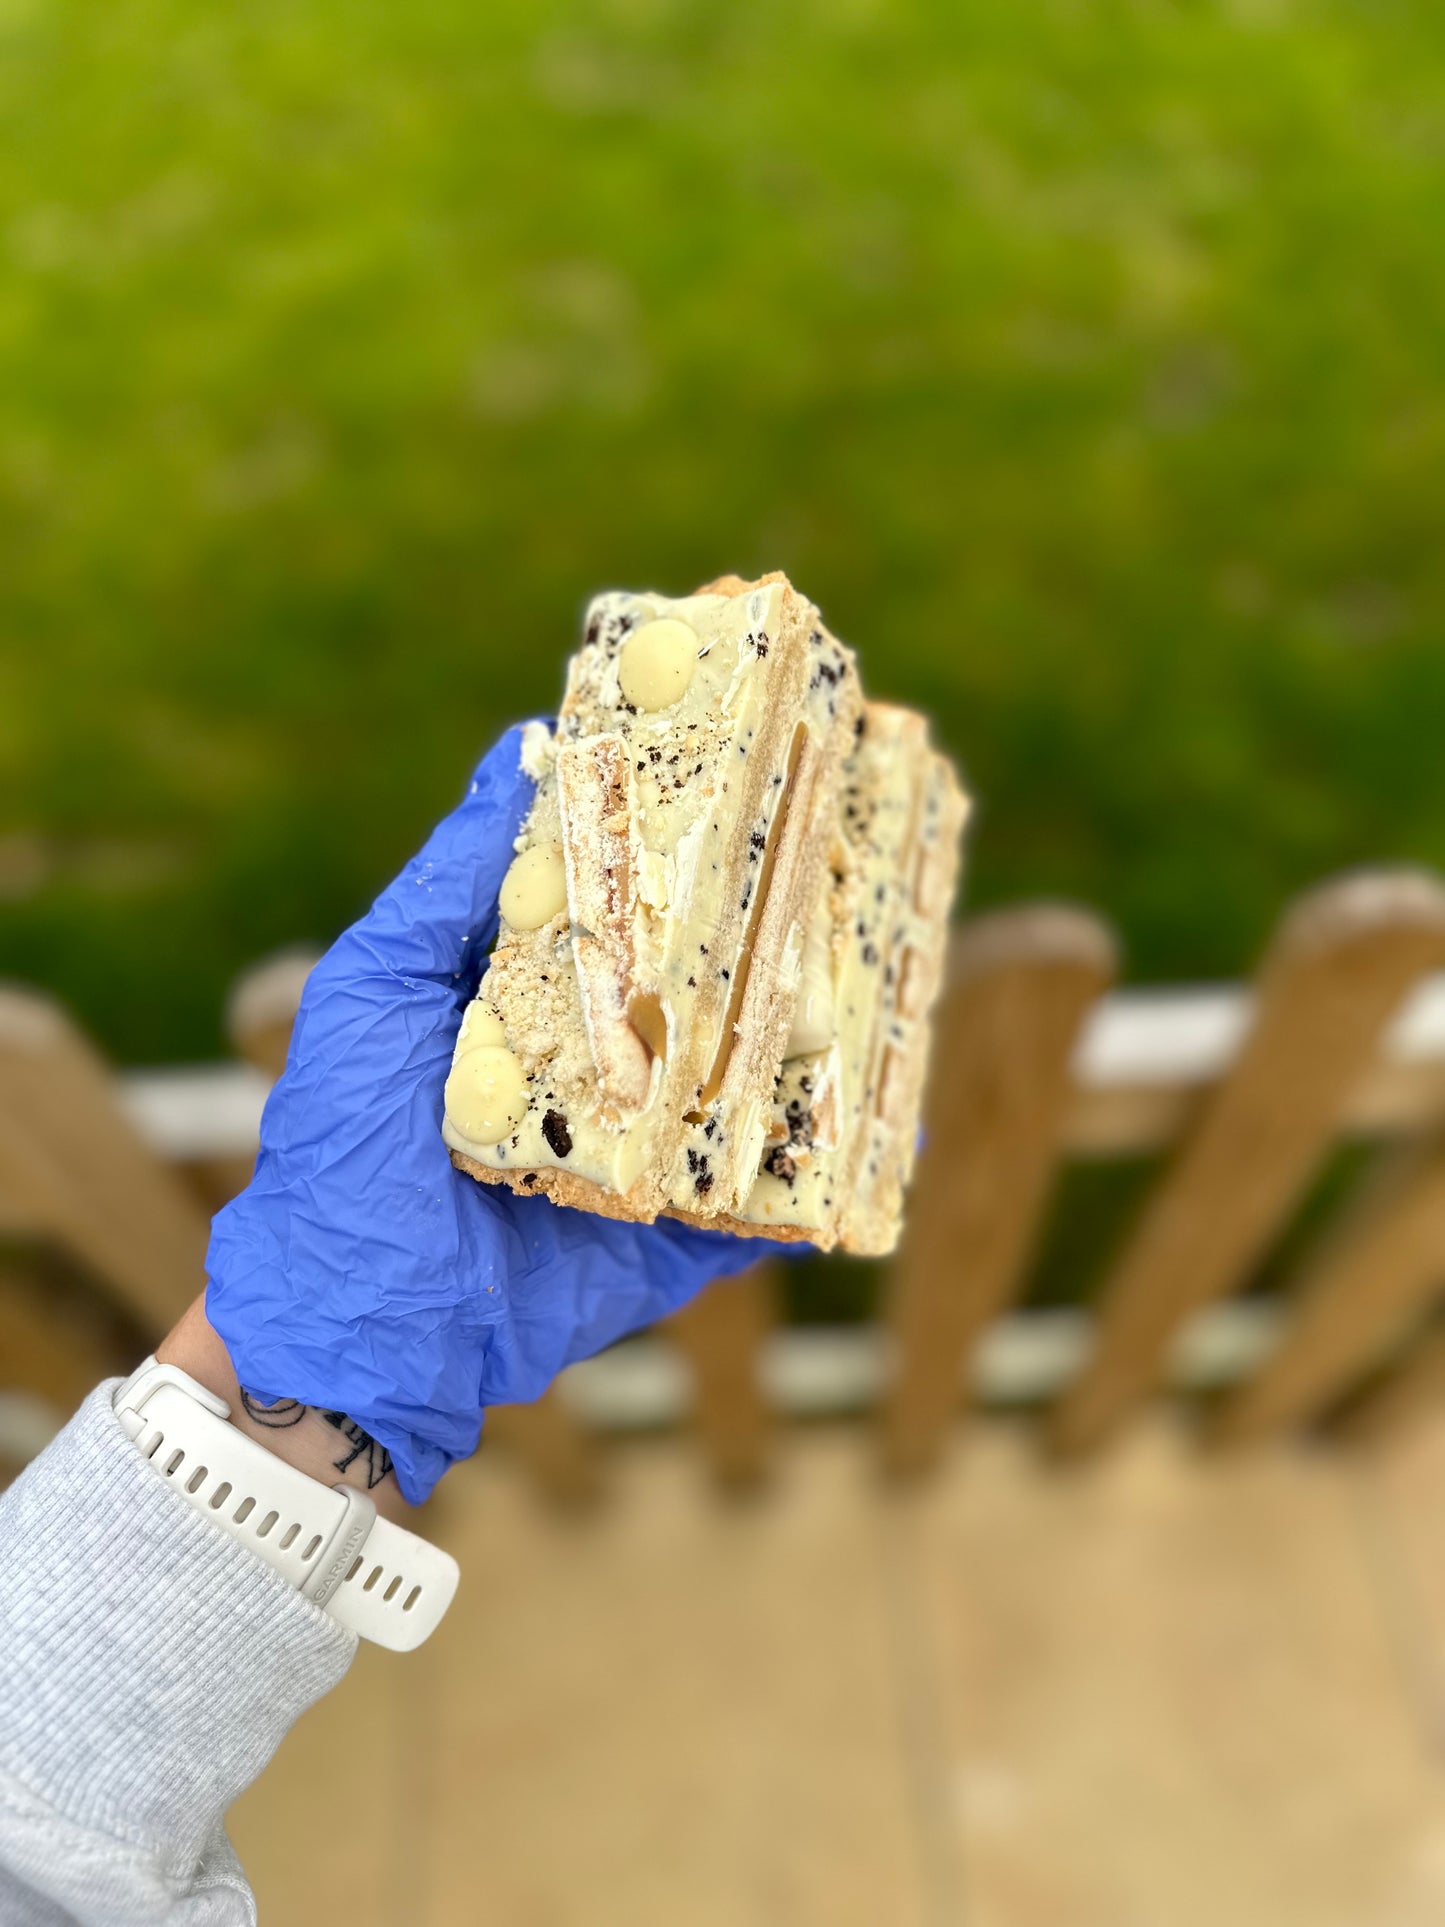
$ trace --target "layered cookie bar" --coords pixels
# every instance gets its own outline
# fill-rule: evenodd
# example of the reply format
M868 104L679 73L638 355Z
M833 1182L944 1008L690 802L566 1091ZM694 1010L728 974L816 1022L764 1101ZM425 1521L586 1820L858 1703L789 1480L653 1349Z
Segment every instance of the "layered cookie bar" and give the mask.
M770 1123L775 1079L791 1024L807 916L821 886L837 817L842 771L862 706L853 658L780 574L749 585L729 577L685 599L611 593L591 604L553 739L537 731L527 745L538 792L501 892L499 942L459 1037L443 1133L461 1167L477 1177L616 1216L649 1219L682 1200L709 1214L738 1207L754 1180Z
M949 762L931 749L924 717L891 705L869 703L845 773L839 833L806 941L801 992L775 1091L768 1141L755 1182L730 1228L883 1256L897 1243L905 1187L913 1165L930 1039L930 1013L940 985L967 803Z
M647 1221L664 1212L732 1230L879 1251L892 1243L911 1156L927 1046L927 1013L938 979L964 806L950 767L930 750L921 717L862 701L853 658L780 574L752 583L726 577L686 599L611 593L591 605L555 733L531 725L523 752L538 791L501 891L499 941L458 1037L442 1132L458 1167L476 1178L610 1215Z

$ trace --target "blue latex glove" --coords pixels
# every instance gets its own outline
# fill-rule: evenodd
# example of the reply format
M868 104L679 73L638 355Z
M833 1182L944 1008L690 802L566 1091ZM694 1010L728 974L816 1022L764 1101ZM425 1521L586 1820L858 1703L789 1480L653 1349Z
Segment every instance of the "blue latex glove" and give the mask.
M511 730L482 762L460 807L440 824L418 857L316 966L305 989L284 1074L266 1105L254 1181L216 1217L208 1257L207 1316L227 1346L241 1384L265 1402L284 1397L349 1415L390 1451L404 1497L419 1503L452 1462L476 1450L484 1407L538 1398L561 1368L675 1309L714 1276L739 1270L778 1246L660 1221L651 1227L615 1222L478 1183L454 1170L440 1135L444 1086L460 1021L497 930L496 897L533 789L519 765L520 730Z

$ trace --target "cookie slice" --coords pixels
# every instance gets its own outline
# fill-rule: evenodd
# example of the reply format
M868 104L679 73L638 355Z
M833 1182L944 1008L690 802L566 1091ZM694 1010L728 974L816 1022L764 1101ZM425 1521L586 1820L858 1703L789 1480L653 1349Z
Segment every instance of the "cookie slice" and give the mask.
M584 643L573 658L555 738L534 726L524 752L539 786L501 895L500 939L457 1044L442 1130L456 1164L477 1178L616 1216L650 1220L680 1196L706 1217L740 1206L755 1177L796 995L806 922L820 885L837 816L839 785L862 705L852 655L825 630L814 608L777 573L752 584L728 577L683 600L619 593L598 597L588 612Z
M773 1099L767 1142L751 1190L727 1227L881 1256L897 1243L905 1185L913 1162L928 1054L930 1013L940 984L967 804L950 763L930 748L925 718L895 706L871 703L845 777L838 834L829 875L818 897L807 941L803 986Z

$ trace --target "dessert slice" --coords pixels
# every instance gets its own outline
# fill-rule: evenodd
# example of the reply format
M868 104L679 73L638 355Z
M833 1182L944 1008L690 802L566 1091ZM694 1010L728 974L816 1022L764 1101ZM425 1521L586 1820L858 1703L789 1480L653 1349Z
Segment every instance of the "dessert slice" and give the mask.
M740 1208L753 1185L772 1116L774 1088L793 1017L808 918L821 889L838 815L840 782L862 706L852 657L779 573L750 584L729 576L682 600L615 592L592 603L554 736L536 725L523 751L538 789L501 892L499 942L458 1038L442 1130L457 1165L479 1179L620 1217L649 1220L676 1203L709 1217Z
M771 1107L768 1141L754 1183L727 1228L880 1256L893 1248L899 1232L904 1187L912 1169L928 1054L930 1012L940 984L967 803L949 762L929 747L926 719L902 708L869 702L845 776L840 820L831 863L807 933L802 986Z

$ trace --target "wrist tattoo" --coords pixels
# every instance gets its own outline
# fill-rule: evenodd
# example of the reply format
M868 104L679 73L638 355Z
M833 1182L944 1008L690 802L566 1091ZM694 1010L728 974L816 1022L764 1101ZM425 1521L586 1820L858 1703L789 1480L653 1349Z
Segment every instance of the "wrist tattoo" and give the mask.
M242 1388L240 1394L243 1409L253 1422L267 1429L287 1429L300 1423L309 1407L293 1399L279 1399L267 1405Z
M356 1461L362 1461L366 1487L369 1491L393 1473L391 1454L360 1426L340 1412L324 1411L322 1415L326 1422L340 1433L351 1449L335 1462L335 1470L346 1472Z
M343 1438L347 1449L333 1463L336 1470L345 1474L353 1465L360 1463L366 1488L371 1490L394 1472L391 1454L359 1425L341 1412L314 1408L294 1399L280 1399L267 1404L241 1388L240 1396L243 1409L254 1423L266 1429L289 1429L299 1424L312 1411Z

